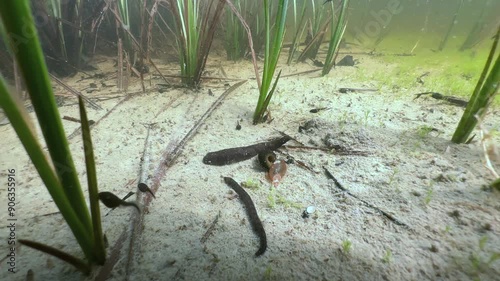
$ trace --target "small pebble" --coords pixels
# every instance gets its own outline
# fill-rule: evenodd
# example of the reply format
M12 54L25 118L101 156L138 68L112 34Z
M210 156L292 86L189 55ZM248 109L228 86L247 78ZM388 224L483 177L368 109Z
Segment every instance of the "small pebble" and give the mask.
M309 206L305 209L307 210L304 210L302 214L302 218L309 218L310 215L315 212L315 207L313 206Z

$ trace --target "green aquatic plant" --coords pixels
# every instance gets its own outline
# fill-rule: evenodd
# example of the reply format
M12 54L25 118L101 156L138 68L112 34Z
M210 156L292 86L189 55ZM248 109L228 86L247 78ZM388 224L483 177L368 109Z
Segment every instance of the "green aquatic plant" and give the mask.
M424 198L424 203L425 205L429 205L429 204L433 197L434 191L432 187L431 188L430 187L426 193L426 196Z
M270 263L266 268L264 272L264 274L263 279L267 281L268 280L273 280L272 277L272 267Z
M383 257L382 258L382 262L385 263L389 264L391 262L392 258L392 253L390 249L387 249Z
M289 208L302 209L305 207L300 203L296 202L294 202L281 195L277 194L277 198L276 203L277 203L284 206L285 208Z
M453 17L445 34L438 48L439 51L442 51L447 43L450 35L451 35L452 31L456 25L457 21L457 18L463 6L464 0L458 0L458 4L455 12Z
M497 179L490 184L490 187L498 190L499 192L500 190L500 178Z
M51 84L33 19L31 15L30 4L28 0L0 1L0 16L7 35L5 39L16 59L28 92L49 152L47 157L38 141L29 118L24 108L9 91L6 83L0 76L0 106L4 111L56 205L85 255L87 262L46 245L31 241L19 240L19 242L31 247L53 255L72 264L85 273L90 273L90 264L103 264L106 256L100 218L98 199L96 173L88 121L81 97L79 99L83 141L87 171L91 217L85 200L62 124L53 93Z
M495 95L498 94L500 87L500 54L497 53L497 47L500 37L500 26L499 26L496 33L494 41L485 65L482 72L475 89L468 103L464 113L452 137L452 141L456 143L462 143L466 142L469 136L477 124L479 119L482 119L485 115L489 106L493 101ZM493 65L490 70L491 63L493 63Z
M342 252L347 255L348 254L349 254L352 248L352 242L348 239L346 239L342 241Z
M342 2L337 21L331 20L330 33L330 39L328 51L323 65L322 74L323 76L329 73L333 67L335 63L335 58L341 41L347 26L347 11L349 4L349 0L343 0ZM335 14L333 1L331 1L330 5L332 13L332 18Z
M266 33L264 64L261 84L259 88L259 96L256 108L253 117L253 123L256 124L263 122L265 113L275 90L280 77L281 71L278 74L271 89L271 85L276 68L281 51L284 38L286 18L287 13L286 12L288 5L288 0L279 0L278 5L277 14L275 20L274 32L271 32L271 27L270 8L269 0L264 0L265 27Z
M80 29L83 24L81 13L83 13L82 9L83 5L77 5L68 1L56 0L48 1L31 1L32 8L36 11L37 18L41 24L36 25L39 34L47 63L51 71L61 76L67 76L75 73L81 61L83 45L84 34Z
M247 19L249 27L251 31L252 43L252 47L255 53L257 54L261 53L262 49L265 45L266 33L264 15L264 9L262 9L262 1L250 1L249 14L249 18Z
M286 208L288 208L303 209L304 207L301 203L295 202L292 201L279 194L277 190L272 185L267 196L268 206L269 208L274 209L276 206L276 204L279 204Z
M389 176L388 181L388 185L391 186L394 182L397 177L397 175L398 175L400 171L398 167L394 168Z
M274 209L276 205L276 189L272 187L271 187L269 192L267 196L268 206L269 208Z
M488 249L486 245L488 241L488 236L482 236L478 242L478 246L479 250L474 252L469 255L468 259L470 263L469 272L471 275L475 277L474 280L481 280L480 277L481 274L489 270L493 265L495 263L500 259L500 252L491 252L487 251Z
M432 126L426 125L422 125L417 127L417 133L418 137L422 139L427 137L431 132L435 130Z
M182 82L191 87L197 87L201 80L201 76L204 69L211 45L214 37L215 31L224 10L225 0L211 0L207 1L191 0L170 0L168 2L176 23L175 28L175 33L178 46L180 67L181 69ZM214 8L215 1L217 3Z
M248 44L247 35L245 30L242 24L238 18L231 10L227 5L225 13L225 37L224 46L227 55L227 59L231 60L236 61L244 57L249 45ZM248 0L234 0L234 5L243 18L248 18L245 16L248 11Z
M297 1L293 0L293 27L294 32L291 45L290 46L288 55L287 64L289 65L292 61L299 45L301 41L306 26L304 23L307 7L307 1L303 1L302 6L300 10L300 15L298 18L297 9Z
M308 31L305 42L306 46L302 51L297 60L300 62L303 62L307 59L315 59L325 36L325 32L333 16L324 22L325 17L324 17L326 9L324 9L323 4L317 4L315 0L311 0L311 16L308 21Z
M471 29L462 45L461 44L460 51L463 51L471 48L476 45L481 41L485 39L485 36L481 32L486 24L487 15L486 12L493 8L491 6L494 1L484 1L479 16L475 19L476 21L474 25Z
M119 0L118 2L117 0L118 8L119 12L122 23L122 28L127 29L125 30L130 30L130 24L129 7L128 0ZM131 46L130 40L128 36L125 36L125 40L127 45Z
M261 185L260 181L253 179L248 179L240 184L244 187L246 188L253 189L258 189L262 186Z
M67 60L68 58L66 47L65 36L64 37L63 25L62 21L57 21L55 24L57 27L59 46L60 50L60 54L61 54L63 59ZM61 1L52 0L48 2L47 3L48 7L51 13L51 18L56 19L61 19L63 18L61 9L63 4Z

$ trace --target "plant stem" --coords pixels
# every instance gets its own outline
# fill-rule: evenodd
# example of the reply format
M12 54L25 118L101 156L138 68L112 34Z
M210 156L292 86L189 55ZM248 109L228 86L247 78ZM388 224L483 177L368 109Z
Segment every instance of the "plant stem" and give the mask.
M260 89L259 97L253 119L253 123L256 124L262 122L268 104L274 92L276 85L269 91L282 47L284 37L286 17L286 10L288 6L288 0L280 0L278 4L277 17L276 15L275 26L276 30L273 34L274 39L271 43L270 9L269 0L264 0L264 9L266 33L265 55L264 62L264 68L262 78L262 83Z
M451 140L456 143L462 143L466 142L469 136L478 122L477 114L480 120L486 113L487 109L494 97L498 93L500 86L500 55L497 55L496 62L489 72L490 66L493 61L496 51L500 36L500 26L499 26L489 55L482 73L479 79L475 89L455 132Z
M90 127L82 97L78 96L83 143L85 155L85 159L87 174L87 179L88 185L90 206L93 226L93 238L95 242L94 247L94 252L96 256L96 262L101 265L104 264L106 257L105 247L103 237L101 221L101 215L99 205L98 185L94 154L92 141L90 131Z
M338 21L336 23L332 18L331 24L331 35L328 52L325 61L322 71L323 76L329 73L333 67L335 63L334 58L339 46L347 25L347 21L346 17L347 9L349 4L349 0L343 0L341 9L339 15ZM334 16L334 5L331 1L332 13L332 17Z
M17 0L15 1L0 1L0 15L10 40L10 48L15 55L26 83L26 87L28 91L50 154L57 176L58 180L54 179L49 170L50 165L46 167L42 167L47 160L35 159L38 163L37 169L51 195L73 232L88 260L92 262L96 260L93 250L94 244L91 235L93 227L69 148L55 100L47 70L29 6L29 0ZM7 108L10 112L9 119L19 127L15 130L19 135L21 131L23 120L14 119L16 108ZM27 137L24 141L25 148L40 157L40 153L35 151L37 143ZM6 89L2 88L0 94L4 110L13 103L6 93Z

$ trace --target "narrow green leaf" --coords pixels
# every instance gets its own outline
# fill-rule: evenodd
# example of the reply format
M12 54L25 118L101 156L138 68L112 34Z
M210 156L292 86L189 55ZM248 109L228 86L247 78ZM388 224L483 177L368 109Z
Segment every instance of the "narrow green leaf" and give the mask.
M264 67L262 77L262 83L259 92L259 96L253 118L253 123L256 124L262 121L263 115L266 110L270 100L268 95L281 51L284 38L286 18L288 4L288 0L280 0L278 4L278 9L275 21L275 30L273 34L273 41L271 42L270 8L269 0L264 0L264 9L266 33L265 55L264 62Z
M496 61L490 71L490 66L494 59L500 38L500 26L499 26L489 55L475 89L456 129L452 138L452 141L456 143L461 143L466 142L469 136L476 126L478 121L475 115L479 113L479 117L483 116L487 112L487 108L493 99L494 96L498 93L500 85L500 54L497 54Z
M37 242L23 239L19 239L19 243L20 243L29 247L43 252L60 259L74 266L79 270L88 276L90 273L90 266L82 260L75 257L71 255L56 248Z
M347 11L349 3L349 0L343 0L341 9L339 13L339 19L335 22L332 17L331 24L330 28L331 32L328 52L323 66L322 73L323 76L329 73L333 67L335 62L334 61L335 55L337 52L341 41L345 31L347 25L347 21L346 19L347 15ZM335 13L334 10L334 6L333 1L330 3L332 10L332 16L333 18Z
M96 262L99 264L104 264L106 255L101 224L101 215L99 205L98 185L92 141L90 131L90 127L87 116L83 100L81 96L78 97L83 143L84 147L87 176L89 196L90 206L93 226L94 250L96 257Z
M36 166L48 190L74 234L89 261L94 261L93 246L93 238L91 240L92 226L89 214L80 185L55 101L47 69L37 35L28 0L18 0L14 1L0 1L0 15L9 38L8 43L12 52L15 56L28 91L51 157L52 163L55 168L56 180L52 172L48 172L48 161L38 152L34 145L35 136L29 136L20 131L26 131L27 125L15 125L20 114L13 109L8 116L19 135L24 146ZM13 104L4 86L2 92L4 110Z
M37 170L43 182L61 213L73 232L80 246L86 254L90 254L92 243L89 233L79 219L67 198L59 180L44 152L36 137L27 113L25 111L23 106L15 102L14 98L8 93L5 81L0 76L0 107L3 108L6 115L9 119L11 123L33 164Z
M272 88L268 94L265 101L264 102L263 109L264 107L264 112L261 113L262 117L263 116L265 111L267 108L274 93L276 89L278 82L280 78L281 74L282 71L280 70L276 78Z
M490 184L491 187L497 189L499 192L500 190L500 178L497 179Z

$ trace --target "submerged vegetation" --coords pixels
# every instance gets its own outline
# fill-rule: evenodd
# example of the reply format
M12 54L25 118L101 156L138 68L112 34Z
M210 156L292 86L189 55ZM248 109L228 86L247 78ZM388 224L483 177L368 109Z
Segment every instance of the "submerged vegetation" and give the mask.
M87 119L82 98L79 96L80 114L82 122L84 145L87 167L91 216L87 207L67 141L52 90L51 84L31 15L28 1L5 1L0 3L0 11L10 47L17 60L41 128L51 158L46 157L41 145L38 141L33 130L33 126L23 106L17 102L15 96L11 95L4 80L0 80L0 106L4 110L55 203L69 226L85 255L87 263L49 246L31 241L19 240L24 244L63 259L72 264L85 273L90 273L90 264L103 264L106 258L98 200L96 173ZM16 44L15 39L24 38L23 42Z
M330 40L327 54L322 71L322 75L328 74L333 67L335 63L334 59L336 55L341 41L346 29L347 25L347 11L349 4L349 0L343 0L340 9L338 16L338 20L336 21L332 19L330 29ZM336 14L334 12L335 8L333 1L329 3L332 11L332 16Z
M211 0L207 1L189 0L169 0L169 6L176 21L175 28L176 39L178 46L182 81L187 85L193 87L197 87L200 82L201 76L205 66L209 51L211 47L215 31L221 17L225 4L225 0Z
M279 0L274 24L275 30L271 33L271 19L270 10L271 8L268 0L264 0L264 14L266 38L265 43L264 65L261 83L259 86L259 97L254 114L253 121L254 125L263 121L265 112L274 93L281 74L281 70L278 74L274 82L274 84L271 89L272 80L275 72L280 55L284 38L286 16L286 12L288 5L288 0Z
M226 6L224 25L225 27L224 41L224 45L226 52L228 60L236 61L244 58L249 46L245 29L243 25L236 14L232 12L229 6ZM241 16L245 19L249 19L250 5L250 1L240 0L233 0L234 4Z
M458 126L453 136L452 141L456 143L461 143L466 142L477 123L486 115L487 111L495 96L500 91L500 55L497 51L497 47L500 39L500 26L499 26L489 55L480 78L467 106Z

